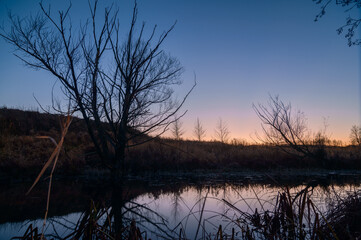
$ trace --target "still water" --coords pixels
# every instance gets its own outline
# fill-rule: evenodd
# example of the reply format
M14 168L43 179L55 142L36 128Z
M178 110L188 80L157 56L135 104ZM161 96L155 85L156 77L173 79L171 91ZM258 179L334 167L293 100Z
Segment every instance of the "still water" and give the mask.
M180 232L189 239L200 238L208 234L217 232L220 224L224 231L230 231L238 220L257 211L273 210L280 192L284 192L286 188L290 189L291 194L295 195L308 185L312 185L310 197L320 211L325 212L334 199L341 197L361 189L361 180L353 175L340 178L336 176L313 177L289 183L280 183L268 178L255 180L250 178L228 179L204 179L200 181L190 181L186 178L176 179L171 178L165 179L131 180L124 184L123 190L124 208L129 210L125 215L127 219L135 219L142 232L145 230L155 240L157 235L167 234L175 236ZM49 217L46 223L46 233L55 237L63 237L70 233L85 211L93 204L98 203L97 207L102 207L111 210L111 203L112 187L105 185L100 185L90 182L68 182L58 181L53 185L50 203ZM0 239L9 239L15 236L22 236L30 224L42 230L46 202L47 184L40 185L28 196L24 196L29 184L22 183L2 186L0 196Z

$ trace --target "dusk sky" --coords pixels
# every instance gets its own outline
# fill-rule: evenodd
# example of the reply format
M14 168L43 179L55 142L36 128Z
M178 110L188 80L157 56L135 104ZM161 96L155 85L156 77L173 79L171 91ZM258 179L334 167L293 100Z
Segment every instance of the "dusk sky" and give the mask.
M284 102L291 102L294 109L303 111L307 117L310 129L317 131L323 128L324 118L328 125L327 132L332 139L348 140L351 126L360 123L360 46L348 47L346 38L336 34L336 29L343 25L347 16L359 17L359 9L349 13L339 6L330 5L325 15L318 22L314 22L315 17L320 11L320 5L316 5L312 0L279 0L275 1L263 0L254 1L236 0L219 1L213 0L138 0L138 23L145 22L149 30L157 23L159 34L166 30L177 20L176 26L163 45L163 49L179 59L186 72L181 76L184 82L175 92L180 99L192 86L196 75L197 85L182 109L189 110L182 120L185 131L185 138L193 139L193 126L198 116L207 130L206 135L209 140L214 136L214 129L219 118L228 123L232 138L240 138L250 140L256 131L260 132L260 121L252 108L252 103L267 103L269 95L279 95ZM34 94L43 106L51 105L51 91L56 79L47 73L28 68L17 58L13 54L13 48L1 39L0 44L0 106L29 109L39 107L33 96ZM7 20L7 9L23 17L37 12L39 8L38 1L20 0L0 0L0 23L6 26ZM124 36L128 29L134 1L115 1L120 11L121 20L124 24ZM75 25L80 18L85 19L89 13L87 1L73 1L72 16ZM67 1L44 1L45 4L51 3L53 11L67 7ZM61 92L54 93L61 98ZM102 5L111 1L101 1Z

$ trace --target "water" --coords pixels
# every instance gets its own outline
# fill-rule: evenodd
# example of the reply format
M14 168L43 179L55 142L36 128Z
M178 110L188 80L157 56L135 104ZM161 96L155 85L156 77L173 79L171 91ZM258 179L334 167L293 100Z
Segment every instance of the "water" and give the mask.
M190 181L184 178L178 179L170 178L159 180L134 180L127 182L123 188L124 207L134 210L124 214L127 219L135 219L141 230L145 230L154 238L163 231L168 234L179 234L180 230L188 238L193 239L197 234L198 238L216 232L221 224L224 231L230 232L237 221L256 211L273 210L279 192L283 192L287 186L292 194L296 194L306 187L305 180L294 183L276 183L267 178L257 181L247 178L231 179L213 179L198 181ZM50 204L49 217L46 226L46 233L55 235L66 236L89 207L92 202L111 210L111 201L112 187L107 185L99 185L88 182L70 182L56 181L53 186ZM24 195L29 184L18 184L2 187L0 195L0 239L10 239L11 237L23 235L30 223L41 230L45 211L47 188L46 184L40 185L28 196ZM337 181L317 181L307 178L307 182L314 186L311 196L312 200L320 211L326 211L330 203L336 198L361 189L361 180L343 178ZM152 222L157 224L158 230Z

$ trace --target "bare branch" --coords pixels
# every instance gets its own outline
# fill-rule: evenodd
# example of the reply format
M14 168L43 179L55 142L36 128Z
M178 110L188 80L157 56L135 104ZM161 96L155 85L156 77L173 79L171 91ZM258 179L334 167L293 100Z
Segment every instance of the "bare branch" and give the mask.
M310 142L306 120L304 113L299 111L293 112L292 109L291 104L285 104L280 100L278 96L273 97L271 96L267 106L260 104L257 105L253 104L253 107L257 115L260 119L262 128L264 135L263 137L258 137L262 142L280 147L284 151L288 153L296 154L302 157L313 156L313 154L309 148Z
M80 113L83 117L97 152L105 165L110 166L114 172L124 171L125 148L146 141L154 136L144 136L148 134L158 135L164 133L174 121L174 117L179 111L195 85L189 91L179 102L174 99L174 88L182 83L180 79L183 69L177 59L164 52L161 48L163 43L173 29L175 24L156 38L156 25L149 35L145 37L145 23L137 32L137 4L135 3L127 37L125 41L121 41L120 23L118 19L118 11L112 7L105 8L102 22L98 20L98 0L92 4L88 1L89 9L89 17L84 25L77 30L73 28L71 18L71 4L63 11L59 11L54 15L40 3L40 13L34 17L22 19L9 15L9 30L2 29L0 36L13 46L17 55L24 63L30 67L50 72L61 84L61 89L64 95L69 101L69 106ZM59 103L57 109L61 111L61 107Z

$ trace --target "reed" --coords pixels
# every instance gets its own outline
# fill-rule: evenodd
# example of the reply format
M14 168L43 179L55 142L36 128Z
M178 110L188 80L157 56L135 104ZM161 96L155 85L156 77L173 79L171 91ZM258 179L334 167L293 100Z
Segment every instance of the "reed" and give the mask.
M49 181L48 188L47 198L45 214L42 227L41 234L39 233L37 228L33 228L30 224L22 239L38 239L42 240L46 238L44 238L44 234L46 223L50 202L51 189L53 176L54 171L59 158L60 153L64 142L65 137L67 133L72 120L71 114L68 114L65 119L61 120L61 130L62 128L60 139L58 143L52 137L48 136L37 136L37 138L44 139L49 139L54 143L55 147L50 157L44 165L40 172L26 194L27 195L29 194L39 181L51 164L53 164L50 173L48 177Z

